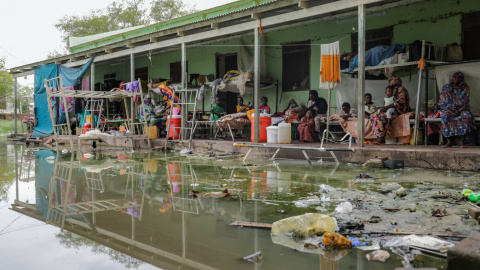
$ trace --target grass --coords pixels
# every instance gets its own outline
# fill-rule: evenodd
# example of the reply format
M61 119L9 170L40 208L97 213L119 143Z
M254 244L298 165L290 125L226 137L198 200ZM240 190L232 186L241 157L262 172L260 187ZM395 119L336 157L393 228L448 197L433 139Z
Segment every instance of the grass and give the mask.
M14 120L6 120L0 119L0 134L14 133ZM21 121L17 120L17 132L21 132Z

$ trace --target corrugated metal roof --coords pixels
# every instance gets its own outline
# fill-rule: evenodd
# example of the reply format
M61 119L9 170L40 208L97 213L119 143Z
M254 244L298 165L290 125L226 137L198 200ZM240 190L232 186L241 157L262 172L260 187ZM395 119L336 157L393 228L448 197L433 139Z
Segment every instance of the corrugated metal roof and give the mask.
M278 2L284 1L286 0L241 0L235 2L195 13L167 21L154 24L127 32L90 41L79 45L70 47L70 52L75 53L80 52L124 41L135 38L160 32L183 26L191 25L197 23L203 22L217 18L224 17L235 13L239 13L244 11L253 9L258 7L265 6Z

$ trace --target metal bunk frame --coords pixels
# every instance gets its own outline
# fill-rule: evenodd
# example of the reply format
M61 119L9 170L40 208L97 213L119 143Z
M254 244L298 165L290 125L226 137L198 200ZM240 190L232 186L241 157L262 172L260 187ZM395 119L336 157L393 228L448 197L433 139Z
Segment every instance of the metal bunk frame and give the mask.
M426 59L426 54L424 53L428 50L428 58L433 47L434 51L433 54L435 57L440 56L443 61L444 51L445 47L432 44L426 44L426 40L422 40L421 59L425 59L425 67L427 76L428 76L428 68L429 64L434 65L441 65L447 63L442 61L437 61ZM419 122L420 102L420 97L422 89L423 73L424 69L419 68L418 72L419 76L416 107L415 109L414 130L414 146L418 145L417 144L418 138ZM372 70L382 69L394 67L398 67L413 66L418 65L420 61L408 61L410 62L376 66L369 66L364 68L365 71ZM427 77L426 80L426 96L428 96L428 82L429 78ZM355 69L351 72L356 72L359 70ZM329 101L329 107L330 105L330 99ZM439 52L439 47L441 49ZM327 119L327 121L331 121ZM428 47L428 49L425 48ZM323 143L323 137L322 140Z
M133 98L133 96L140 96L141 105L144 103L144 95L141 88L141 82L140 77L138 80L140 88L140 92L116 91L112 92L96 91L70 90L64 88L62 77L60 74L59 76L48 80L44 79L47 95L47 100L55 138L60 138L59 130L62 131L62 135L66 133L71 145L73 149L73 138L70 126L70 121L69 117L66 117L67 124L56 124L53 115L53 107L52 98L59 98L66 109L67 107L66 97L77 98L106 99L123 99L126 109L127 118L130 118L130 127L133 131L135 125L134 121L135 115L130 116L127 107L127 98ZM147 132L148 126L145 118L143 121L144 129L143 134L148 142L149 149L152 146ZM145 110L144 105L141 109ZM143 113L145 116L145 111Z

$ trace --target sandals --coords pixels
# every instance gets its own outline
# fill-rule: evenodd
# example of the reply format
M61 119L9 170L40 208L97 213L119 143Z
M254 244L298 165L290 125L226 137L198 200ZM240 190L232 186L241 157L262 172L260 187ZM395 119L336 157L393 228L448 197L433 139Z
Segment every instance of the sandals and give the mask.
M371 144L376 145L382 145L385 143L374 141L372 142L371 143Z
M453 145L448 145L444 144L446 145L442 145L442 148L451 148L452 146Z

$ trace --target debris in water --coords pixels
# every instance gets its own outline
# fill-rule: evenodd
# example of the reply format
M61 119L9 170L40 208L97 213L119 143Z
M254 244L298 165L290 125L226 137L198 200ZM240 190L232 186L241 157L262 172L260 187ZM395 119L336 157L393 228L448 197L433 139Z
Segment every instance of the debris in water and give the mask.
M371 223L378 223L383 220L378 216L372 216L369 221Z
M243 257L243 259L254 263L259 264L261 265L263 261L263 257L261 251L259 251L255 253L245 257Z
M397 197L403 197L407 195L407 193L405 188L402 187L398 189L395 193Z
M367 260L370 261L378 261L385 262L390 256L389 252L382 250L376 250L366 255Z
M335 212L340 213L351 213L353 210L353 205L349 202L342 202L335 208Z
M337 233L325 233L323 236L323 241L325 245L325 247L337 248L341 249L342 248L351 248L352 244L350 240L343 236Z
M443 217L447 215L447 213L445 209L432 209L431 214L433 215L431 216L438 217Z
M374 177L367 173L360 173L359 175L354 178L356 179L373 179Z
M180 151L180 155L188 155L193 153L194 152L190 149L184 149Z

